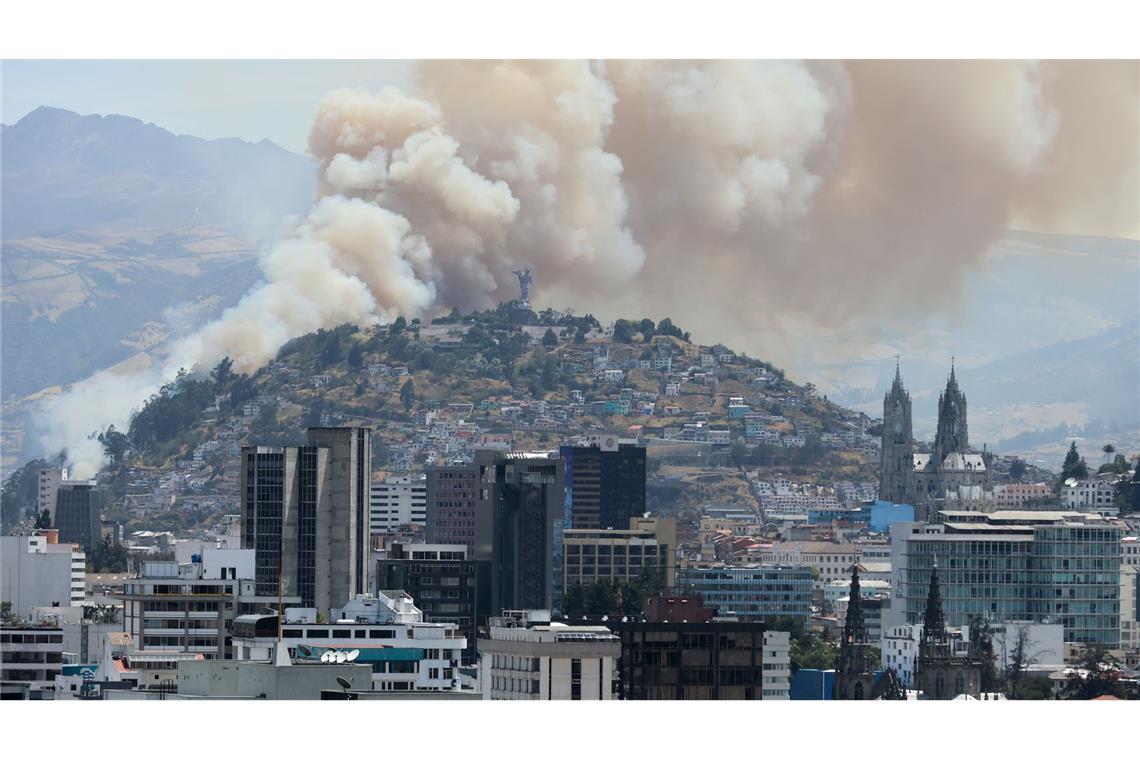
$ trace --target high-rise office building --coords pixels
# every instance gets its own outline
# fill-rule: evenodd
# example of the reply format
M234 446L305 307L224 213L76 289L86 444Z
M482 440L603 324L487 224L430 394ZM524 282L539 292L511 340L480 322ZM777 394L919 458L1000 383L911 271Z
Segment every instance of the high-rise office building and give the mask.
M301 596L302 604L326 612L368 591L369 515L368 511L371 455L371 429L363 427L309 428L306 447L243 447L241 478L242 546L256 550L255 571L256 595L276 595L279 574L286 594Z
M475 547L475 522L476 506L480 496L479 468L474 464L429 467L426 474L426 519L425 534L427 543L448 544L464 544L473 555Z
M475 558L492 561L491 609L550 609L553 601L554 561L554 521L563 506L565 469L561 460L544 453L478 451L474 460L480 474L480 501L476 509Z
M565 464L566 481L564 529L627 529L631 518L642 516L646 509L646 448L631 441L621 441L615 436L599 436L589 445L562 446L558 454Z
M562 515L565 478L564 462L551 453L505 452L488 449L478 449L471 464L450 465L429 469L427 476L427 543L463 544L469 547L468 558L492 563L490 609L495 614L504 609L550 609L554 600L554 589L560 586L561 558L556 548L555 521Z
M53 527L59 528L59 541L63 543L72 543L81 545L89 553L101 540L101 530L102 512L106 499L106 489L92 481L62 481L57 485Z
M1019 621L1062 623L1066 642L1097 643L1110 647L1118 646L1120 626L1120 527L1096 515L1068 512L1028 511L998 511L990 513L963 511L940 511L927 523L899 523L892 527L894 583L891 616L891 625L921 623L936 561L941 582L941 604L947 626L967 627L971 616L979 616L991 622Z

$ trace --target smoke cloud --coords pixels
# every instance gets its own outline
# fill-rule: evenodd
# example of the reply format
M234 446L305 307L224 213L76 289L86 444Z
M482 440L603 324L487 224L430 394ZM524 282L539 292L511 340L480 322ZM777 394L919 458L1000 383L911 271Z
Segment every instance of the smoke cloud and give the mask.
M438 61L416 66L413 92L337 90L320 101L308 144L319 165L318 199L311 215L261 257L264 281L216 320L170 346L167 362L141 376L115 382L121 402L86 405L108 381L95 378L60 398L49 411L47 446L67 448L80 477L102 464L84 436L113 422L121 428L149 391L183 367L207 368L228 354L240 371L255 371L292 337L347 322L363 325L450 309L485 308L516 294L512 269L534 267L536 302L607 316L670 316L702 339L719 339L778 362L798 355L814 330L954 307L964 273L982 262L991 244L1010 226L1047 231L1139 237L1137 67L1131 62L714 62Z

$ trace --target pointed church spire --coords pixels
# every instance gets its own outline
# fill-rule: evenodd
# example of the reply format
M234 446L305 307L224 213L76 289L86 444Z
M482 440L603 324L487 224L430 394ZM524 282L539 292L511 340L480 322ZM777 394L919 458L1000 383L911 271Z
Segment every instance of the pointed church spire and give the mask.
M932 569L925 614L923 621L923 640L945 640L947 636L941 600L937 560L937 556L935 553Z
M869 640L861 603L861 592L858 573L858 564L853 564L852 569L852 574L850 583L849 600L844 628L843 643L848 644L866 644Z

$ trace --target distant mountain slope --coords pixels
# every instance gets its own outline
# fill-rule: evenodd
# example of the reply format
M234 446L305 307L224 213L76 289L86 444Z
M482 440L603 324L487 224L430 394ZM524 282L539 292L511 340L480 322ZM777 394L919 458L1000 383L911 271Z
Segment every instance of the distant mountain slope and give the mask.
M234 303L261 276L256 260L260 236L276 235L285 216L305 213L311 206L315 177L314 162L265 140L255 143L234 139L208 140L179 135L126 116L85 116L44 106L1 130L0 229L2 236L2 382L5 401L88 376L158 342L177 326L178 315L191 308L200 320Z
M1089 337L1063 342L1001 358L971 371L972 382L977 386L970 395L970 401L984 407L1031 402L1043 403L1084 402L1088 404L1088 417L1093 420L1112 420L1140 424L1140 323L1134 322Z
M204 140L196 137L175 135L157 126L124 116L79 115L62 109L40 107L12 126L2 126L0 184L3 213L3 240L29 236L57 236L78 230L125 229L173 229L249 222L307 210L312 200L313 165L310 159L289 152L266 140L254 144L237 139Z

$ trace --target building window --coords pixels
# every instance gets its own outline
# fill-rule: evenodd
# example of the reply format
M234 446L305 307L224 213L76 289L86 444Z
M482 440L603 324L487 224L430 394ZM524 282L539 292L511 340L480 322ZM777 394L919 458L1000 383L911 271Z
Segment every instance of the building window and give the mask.
M571 700L581 700L581 660L574 657L571 661Z

